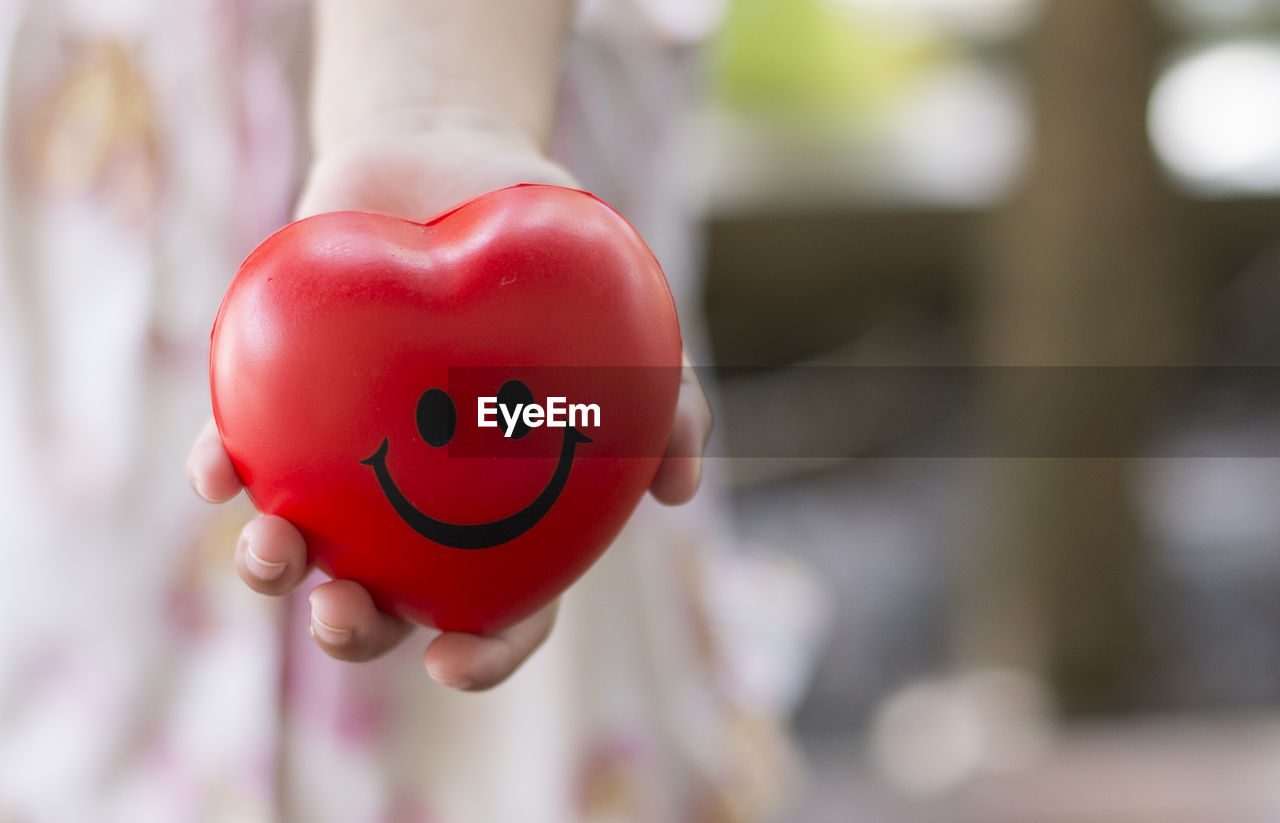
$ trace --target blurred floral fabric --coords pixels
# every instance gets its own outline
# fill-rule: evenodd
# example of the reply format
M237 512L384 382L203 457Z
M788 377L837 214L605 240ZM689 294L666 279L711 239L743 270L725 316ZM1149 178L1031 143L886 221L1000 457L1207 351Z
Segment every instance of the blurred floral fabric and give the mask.
M245 252L287 219L303 162L300 101L307 35L306 10L296 3L198 0L64 0L0 4L0 64L5 92L0 128L6 171L0 191L0 386L0 522L5 523L0 581L0 821L571 821L736 821L753 819L774 804L791 764L769 689L746 689L720 638L729 626L708 586L731 559L714 491L683 511L645 504L619 543L566 597L553 639L507 685L484 695L456 694L432 684L420 668L424 631L375 664L353 665L330 661L308 639L304 594L280 602L248 591L231 570L231 549L248 507L200 505L181 478L185 449L208 413L208 331L223 290ZM690 68L686 50L715 24L717 2L586 3L570 60L557 152L635 222L665 261L693 337L694 246L677 164L680 104Z

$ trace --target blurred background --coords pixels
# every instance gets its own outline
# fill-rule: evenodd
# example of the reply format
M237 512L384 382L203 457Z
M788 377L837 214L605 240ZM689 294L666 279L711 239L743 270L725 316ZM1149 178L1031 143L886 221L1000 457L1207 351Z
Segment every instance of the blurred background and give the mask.
M708 55L714 93L697 126L706 199L709 331L721 378L720 434L738 454L752 431L846 426L841 454L725 460L742 534L753 551L798 568L794 607L825 628L810 676L793 690L807 781L780 821L1266 821L1280 818L1280 465L1270 444L1280 428L1274 405L1257 402L1257 377L1280 358L1280 1L1248 0L732 0ZM983 400L998 419L1030 429L1040 443L1083 430L1127 431L1133 442L1070 458L946 456L906 445L913 457L886 456L884 445L904 437L895 414L854 414L855 397L812 397L813 419L784 419L771 397L771 373L797 366L1263 367L1247 374L1207 370L1177 398L1139 385L1116 402L1088 402L1048 380L1035 391L992 385ZM1214 411L1232 407L1229 426Z
M1274 823L1280 821L1280 0L647 0L645 19L667 19L650 32L630 17L578 45L562 118L577 128L568 159L594 161L596 177L582 179L642 227L683 298L695 292L682 209L691 188L702 230L707 344L716 366L717 442L708 468L727 480L736 535L750 562L719 567L722 612L750 618L728 632L741 688L763 705L786 705L797 733L797 787L775 818L789 823ZM194 419L203 419L208 319L239 256L286 216L305 159L306 119L287 114L302 99L308 52L305 23L267 3L208 3L219 28L188 27L186 40L139 23L151 11L144 2L25 4L33 13L12 41L26 61L11 83L30 132L9 156L37 204L8 239L15 258L62 263L65 294L46 278L29 298L75 304L81 314L29 322L50 346L66 328L61 383L30 381L66 447L51 458L16 425L0 426L15 455L39 452L65 472L44 521L25 516L24 496L9 490L11 522L61 523L62 497L90 500L124 545L168 545L132 539L134 455L158 461L141 408L184 453ZM198 538L156 573L179 581L168 622L143 618L136 624L179 641L137 641L116 631L118 647L162 660L223 608L240 638L240 616L266 607L231 577L224 552L233 532L202 515ZM84 291L80 270L117 260L121 271L94 279L106 298L130 277L136 315L118 311L107 334L81 318L100 318L98 292ZM685 69L703 68L708 90L685 137L687 152L669 152L667 127L691 90ZM230 36L242 13L261 10L279 67ZM1013 447L988 450L958 438L977 409ZM23 335L32 313L0 301L0 336ZM749 753L773 750L769 731L748 724L731 739ZM67 680L98 683L105 669L77 648ZM762 796L791 765L768 759L754 784L734 784ZM276 646L246 649L245 670L275 672ZM79 220L80 245L28 228ZM53 584L15 572L14 589L42 601ZM170 468L154 473L169 494L196 505ZM667 679L698 684L672 655L655 668ZM86 17L82 43L56 23L62 10ZM936 377L957 374L971 391L963 404ZM606 801L631 784L600 768ZM115 569L115 557L87 543L81 555ZM698 646L706 639L664 620L661 627ZM102 397L124 397L116 418L100 411ZM697 340L697 312L685 312L687 339ZM96 366L127 363L130 381ZM678 154L690 159L677 176L665 164ZM118 665L120 683L147 666ZM83 730L50 711L63 734Z

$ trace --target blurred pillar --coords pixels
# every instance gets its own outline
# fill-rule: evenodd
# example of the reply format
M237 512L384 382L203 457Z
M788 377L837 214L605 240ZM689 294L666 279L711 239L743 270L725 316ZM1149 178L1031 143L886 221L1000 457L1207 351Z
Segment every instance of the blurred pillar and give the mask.
M1157 169L1147 138L1145 115L1161 41L1156 15L1147 0L1048 0L1041 20L1025 41L1025 68L1036 121L1032 165L1019 193L994 215L987 229L980 295L980 363L994 365L1151 365L1181 362L1188 349L1189 268L1183 246L1179 204ZM1131 463L1112 442L1109 455L1087 459L993 459L983 525L962 582L958 624L963 664L1011 666L1038 674L1050 684L1063 711L1078 713L1118 711L1137 706L1150 657L1144 634L1142 582L1145 550L1132 503ZM1024 442L1077 444L1080 431L1138 431L1155 398L1129 396L1123 404L1081 404L1065 389L1056 397L1026 397L1027 385L1055 386L1051 381L1024 380L1010 385L994 382L988 397L997 422ZM1127 415L1130 419L1099 419L1107 415Z

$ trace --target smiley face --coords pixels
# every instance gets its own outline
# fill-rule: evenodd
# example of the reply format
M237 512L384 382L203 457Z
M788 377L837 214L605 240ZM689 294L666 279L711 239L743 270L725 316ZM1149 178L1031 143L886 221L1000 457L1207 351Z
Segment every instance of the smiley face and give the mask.
M399 517L418 534L439 545L466 550L491 548L512 541L527 532L543 518L555 503L569 478L577 444L592 441L572 426L566 426L556 469L543 490L523 508L499 520L476 524L460 524L439 520L423 512L402 493L386 466L389 439L385 437L373 455L360 462L373 468L382 492ZM437 448L445 446L456 432L457 413L451 397L442 389L432 388L422 394L417 404L416 419L418 432L427 444ZM533 396L529 389L517 379L502 384L497 396L498 403L509 408L532 402ZM509 435L515 440L524 437L530 429L520 422Z

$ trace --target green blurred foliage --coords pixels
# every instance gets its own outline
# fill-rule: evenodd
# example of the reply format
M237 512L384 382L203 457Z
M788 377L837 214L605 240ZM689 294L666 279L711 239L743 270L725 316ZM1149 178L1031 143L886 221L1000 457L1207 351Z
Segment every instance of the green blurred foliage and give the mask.
M952 53L953 45L935 29L898 18L888 19L857 9L852 3L835 0L731 0L726 20L712 47L714 87L718 100L729 109L745 113L852 118L867 117L891 103L916 76Z

